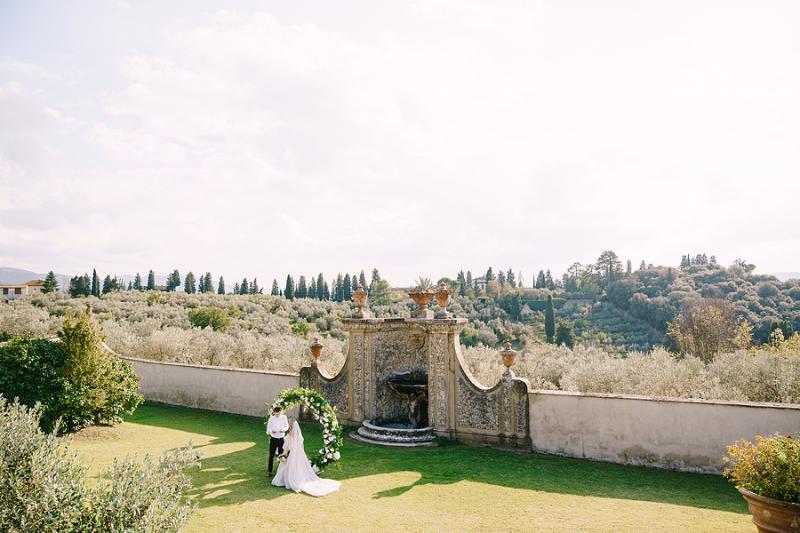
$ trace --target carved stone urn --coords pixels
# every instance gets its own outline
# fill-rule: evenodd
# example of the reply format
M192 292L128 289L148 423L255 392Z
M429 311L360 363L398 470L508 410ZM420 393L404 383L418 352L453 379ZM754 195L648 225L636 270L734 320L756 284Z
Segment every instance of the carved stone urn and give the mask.
M451 314L447 312L447 307L449 304L453 291L446 286L445 282L441 281L435 294L435 298L440 309L436 312L435 318L440 319L446 319L453 318Z
M370 314L367 306L368 296L368 292L364 289L363 285L359 284L356 291L353 294L353 301L357 308L352 317L358 319L370 318Z
M503 363L508 370L515 363L518 353L518 352L512 349L512 345L509 341L504 344L504 349L500 351Z
M315 365L317 364L320 357L323 349L323 345L320 341L318 337L314 337L313 341L310 346L311 355L313 356Z
M435 293L428 289L423 290L415 290L408 293L409 295L418 307L412 313L412 318L423 318L430 319L434 318L434 312L428 308Z

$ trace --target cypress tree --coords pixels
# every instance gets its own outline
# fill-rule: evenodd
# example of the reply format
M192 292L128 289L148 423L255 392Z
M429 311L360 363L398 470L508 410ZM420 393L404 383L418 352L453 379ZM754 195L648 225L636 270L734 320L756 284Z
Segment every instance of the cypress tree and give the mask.
M151 269L148 274L147 285L147 290L155 290L155 274L153 270Z
M52 270L48 272L48 273L44 281L43 293L47 293L54 292L58 290L58 285L57 278Z
M537 276L535 284L535 288L546 288L546 279L545 274L543 270L540 270Z
M351 278L349 274L345 274L343 281L343 301L350 301L352 298L352 283Z
M283 294L286 299L293 300L295 291L294 283L293 279L291 275L287 275L286 283L285 288Z
M81 279L82 294L85 296L91 295L91 282L88 273L85 273ZM99 286L99 280L98 283Z
M321 300L325 299L324 296L324 291L325 283L324 278L322 273L319 273L316 284L316 289L317 299Z
M363 286L366 290L368 288L368 284L367 284L365 275L363 269L360 273L359 278L359 284Z
M372 272L370 285L381 279L378 269L374 268Z
M135 290L140 291L143 289L142 284L142 280L141 275L137 272L134 279L132 287Z
M307 292L307 297L314 299L317 299L317 297L316 278L312 276L311 277L311 282Z
M250 287L250 293L253 294L259 294L261 289L259 287L257 282L257 278L254 278L252 283Z
M470 270L468 270L466 276L466 281L467 289L473 289L474 291L473 279L472 274Z
M548 343L553 343L555 335L555 316L552 295L548 295L547 297L545 315L545 332Z
M91 285L91 294L94 296L99 297L100 293L100 284L98 275L95 268L93 271ZM111 278L107 276L110 279Z
M181 277L179 272L176 268L168 277L166 287L166 291L174 291L180 286L181 282Z
M487 282L495 279L495 275L494 275L492 267L489 267L486 273L485 277Z
M458 274L456 279L459 284L459 296L466 296L466 292L467 286L466 278L463 269Z
M280 295L280 291L278 283L276 279L273 280L273 281L271 293L273 296L278 296Z
M132 286L132 282L129 280L127 288L128 292L129 291L133 290Z
M516 288L517 285L515 275L512 269L508 269L506 276L507 283L513 288Z
M307 298L308 294L308 289L305 276L301 275L298 282L295 296L298 298Z
M351 290L353 294L357 291L359 282L356 274L353 274L351 278L351 285L352 283Z
M185 276L184 291L189 294L192 294L196 292L196 282L194 274L191 271Z
M249 284L247 278L244 278L240 286L239 293L239 294L244 295L249 294Z
M545 282L546 288L550 289L551 290L555 289L555 284L550 271L549 268L546 272L545 277Z
M217 294L224 295L225 293L225 284L224 279L221 275L218 282Z
M501 269L498 273L497 278L499 283L501 287L506 285L506 279L505 274Z
M340 272L337 276L335 284L335 299L338 303L344 301L343 277Z
M210 272L207 272L205 276L205 281L204 285L205 285L206 292L211 293L215 292L214 291L213 286L212 276Z
M328 282L324 282L323 299L326 300L330 300L331 296L331 295Z

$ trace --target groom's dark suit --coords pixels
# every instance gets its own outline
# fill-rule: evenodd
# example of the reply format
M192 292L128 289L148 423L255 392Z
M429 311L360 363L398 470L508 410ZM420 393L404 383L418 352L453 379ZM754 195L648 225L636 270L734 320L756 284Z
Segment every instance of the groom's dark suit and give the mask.
M283 454L284 438L279 438L271 437L270 440L269 450L268 469L268 473L271 475L273 471L273 462L275 456Z

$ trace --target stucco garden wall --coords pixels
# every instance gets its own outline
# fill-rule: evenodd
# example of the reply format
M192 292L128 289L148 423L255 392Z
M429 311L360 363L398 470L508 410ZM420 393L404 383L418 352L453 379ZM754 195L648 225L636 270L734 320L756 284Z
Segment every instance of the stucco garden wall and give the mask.
M133 365L135 373L140 376L140 389L146 400L175 405L253 416L264 416L267 402L271 402L281 391L299 385L299 374L227 368L160 362L127 357L122 357Z
M533 450L543 452L620 463L664 467L669 469L721 473L726 446L741 438L752 439L756 434L766 435L778 432L785 434L800 432L800 405L793 405L678 399L663 399L631 396L548 391L538 391L530 394L530 426Z

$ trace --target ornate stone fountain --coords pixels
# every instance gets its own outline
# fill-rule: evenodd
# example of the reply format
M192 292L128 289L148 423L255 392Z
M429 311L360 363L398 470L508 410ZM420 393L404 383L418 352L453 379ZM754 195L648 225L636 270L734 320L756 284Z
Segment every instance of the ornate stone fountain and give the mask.
M530 448L528 383L524 380L516 378L510 368L517 355L508 345L500 354L507 368L499 383L489 389L475 382L460 353L459 334L468 321L460 318L435 318L427 305L435 291L425 290L425 314L419 318L351 318L343 321L349 336L348 352L344 366L336 376L323 375L316 364L302 368L300 374L301 385L319 390L335 406L340 422L359 426L350 436L363 442L396 446L432 445L436 436L512 448ZM437 302L445 314L450 295L446 286Z

